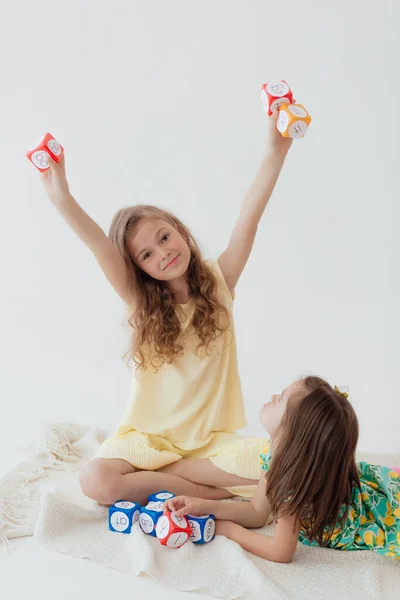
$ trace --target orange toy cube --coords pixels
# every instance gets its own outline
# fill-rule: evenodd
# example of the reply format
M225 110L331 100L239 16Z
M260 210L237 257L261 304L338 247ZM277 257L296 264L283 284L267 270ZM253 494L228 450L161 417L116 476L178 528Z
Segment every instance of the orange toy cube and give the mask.
M54 161L58 163L62 155L64 149L50 133L46 133L46 134L35 140L29 147L26 152L27 157L38 170L42 172L46 171L49 167L48 157L51 156Z
M156 535L162 545L172 548L179 548L189 539L192 534L192 530L187 518L184 516L177 516L175 512L166 511L165 514L158 519L156 527Z
M289 105L282 105L279 110L279 114L277 122L277 129L284 137L293 138L303 138L312 120L309 114L302 104L291 104Z
M265 110L270 117L274 109L278 108L284 104L291 104L293 100L293 94L285 80L263 84L261 90L261 101Z

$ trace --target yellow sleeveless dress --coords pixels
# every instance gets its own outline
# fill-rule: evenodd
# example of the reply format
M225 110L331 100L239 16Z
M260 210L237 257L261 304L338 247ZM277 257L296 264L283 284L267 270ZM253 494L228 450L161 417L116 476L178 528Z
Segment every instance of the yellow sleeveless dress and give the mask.
M145 470L156 470L184 458L194 459L208 458L218 467L227 472L249 479L259 479L261 472L259 456L267 440L258 438L241 438L235 431L246 426L241 385L238 370L234 324L232 316L233 300L217 260L207 262L217 279L219 300L227 309L230 322L229 329L223 333L212 349L196 351L198 342L191 322L195 307L194 301L176 307L182 322L182 342L185 351L174 358L172 364L164 364L157 372L151 367L134 374L130 395L122 420L114 436L105 441L100 448L96 458L117 458L125 460L137 468ZM256 485L228 488L232 493L245 497L253 497Z

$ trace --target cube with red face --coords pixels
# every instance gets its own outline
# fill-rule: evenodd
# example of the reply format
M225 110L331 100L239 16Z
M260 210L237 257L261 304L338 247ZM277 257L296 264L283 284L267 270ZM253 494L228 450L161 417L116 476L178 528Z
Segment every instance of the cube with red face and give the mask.
M35 140L29 147L26 152L26 156L39 171L44 172L49 168L49 160L48 162L49 155L57 164L60 160L64 149L54 137L49 133L46 134Z
M174 512L167 511L158 519L156 527L156 535L162 545L172 548L179 548L189 539L192 534L192 530L188 520L185 516L179 516Z
M263 84L261 90L261 101L265 110L270 117L274 109L279 107L283 104L291 104L293 101L293 94L285 80L273 82Z

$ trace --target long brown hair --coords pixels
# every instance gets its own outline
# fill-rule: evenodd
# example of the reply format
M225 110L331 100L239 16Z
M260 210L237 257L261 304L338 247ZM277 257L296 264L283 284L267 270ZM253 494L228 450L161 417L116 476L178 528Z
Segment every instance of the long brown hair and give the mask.
M177 217L168 212L151 205L138 205L119 210L112 220L109 233L110 239L117 247L124 260L128 270L130 292L133 307L127 322L133 329L128 355L134 362L137 368L145 370L150 363L157 371L165 362L171 363L176 355L183 351L183 341L180 337L181 331L181 323L172 294L165 282L152 278L135 264L129 252L127 244L129 237L143 218L162 219L175 228L186 241L190 249L190 260L187 275L192 297L196 303L192 324L198 338L198 350L203 346L208 351L212 342L216 340L229 326L228 310L220 302L217 296L217 281L215 275L203 260L198 245L188 229Z
M347 516L355 487L360 488L360 482L355 460L355 454L359 431L357 418L355 412L347 398L319 377L307 377L303 380L306 394L300 401L293 401L289 398L286 410L277 433L277 447L272 453L271 465L266 475L268 500L272 509L272 518L278 518L286 514L296 515L306 536L310 542L316 540L319 545L326 545L330 540L338 521L342 526Z

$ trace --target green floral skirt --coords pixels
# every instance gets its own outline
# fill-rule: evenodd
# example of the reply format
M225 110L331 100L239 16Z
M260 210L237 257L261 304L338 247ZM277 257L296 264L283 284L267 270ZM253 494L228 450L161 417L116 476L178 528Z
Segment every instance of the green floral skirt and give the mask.
M357 464L361 485L361 492L358 488L354 488L352 503L343 526L338 523L326 547L349 551L358 550L372 550L379 554L400 559L400 469L374 465L361 461ZM260 456L262 467L267 472L271 458L269 443ZM309 542L301 529L298 540L307 545L318 546L316 541Z

